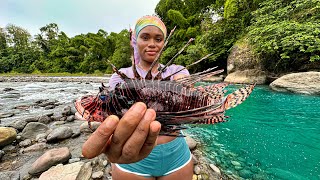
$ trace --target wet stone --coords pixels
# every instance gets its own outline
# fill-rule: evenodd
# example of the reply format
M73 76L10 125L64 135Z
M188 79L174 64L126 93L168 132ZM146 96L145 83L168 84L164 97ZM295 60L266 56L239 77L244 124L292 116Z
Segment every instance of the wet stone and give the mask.
M188 136L185 138L189 148L191 150L195 149L197 145L197 142L192 138Z
M235 166L241 166L241 163L237 161L231 161L231 163Z
M220 175L221 175L221 172L219 168L213 164L211 164L209 165L212 170Z
M251 179L253 174L252 173L251 171L244 169L240 171L239 170L239 175L243 178L247 179Z
M94 179L99 179L103 177L103 171L99 171L92 173L92 176L90 176Z

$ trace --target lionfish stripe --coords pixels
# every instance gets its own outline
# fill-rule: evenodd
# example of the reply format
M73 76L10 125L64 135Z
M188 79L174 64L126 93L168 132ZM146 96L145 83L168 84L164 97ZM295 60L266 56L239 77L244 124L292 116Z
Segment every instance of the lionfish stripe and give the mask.
M255 85L256 84L247 86L244 88L239 89L231 94L229 94L226 98L224 105L226 110L230 109L231 108L235 107L243 102L251 93Z

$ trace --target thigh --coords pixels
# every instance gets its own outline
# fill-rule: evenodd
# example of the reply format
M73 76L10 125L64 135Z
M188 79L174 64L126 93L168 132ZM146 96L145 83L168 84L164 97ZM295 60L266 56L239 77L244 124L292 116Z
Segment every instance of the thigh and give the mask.
M178 179L183 180L181 179L186 180L192 180L193 172L193 163L192 159L189 163L182 168L172 173L171 173L168 175L157 178L157 180L176 180Z
M112 180L128 180L126 179L131 180L155 180L155 178L151 177L149 178L145 177L130 173L126 172L123 171L118 168L113 164L112 165Z

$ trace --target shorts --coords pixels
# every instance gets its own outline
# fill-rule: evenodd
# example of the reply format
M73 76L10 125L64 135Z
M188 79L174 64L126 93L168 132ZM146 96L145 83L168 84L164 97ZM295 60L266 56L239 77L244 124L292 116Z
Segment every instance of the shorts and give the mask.
M177 137L177 138L167 143L163 144L157 145L148 156L144 159L135 163L127 164L114 164L122 171L146 177L156 177L165 176L178 170L184 167L190 162L192 158L191 153L187 144L183 137Z

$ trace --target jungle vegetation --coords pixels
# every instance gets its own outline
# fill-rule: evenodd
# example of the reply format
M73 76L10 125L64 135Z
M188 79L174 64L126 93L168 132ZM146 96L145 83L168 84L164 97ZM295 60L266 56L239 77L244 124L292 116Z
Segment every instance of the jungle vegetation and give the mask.
M241 39L247 39L256 54L269 72L277 73L281 72L296 71L303 65L320 62L320 0L200 0L160 0L155 9L156 14L163 19L169 31L176 25L177 29L167 47L163 53L161 61L165 64L192 36L196 40L186 49L184 53L175 60L175 64L187 65L209 53L214 53L209 59L194 67L190 71L199 71L216 65L225 68L230 49ZM5 27L0 27L0 73L60 73L64 72L73 73L112 73L112 69L108 62L110 61L119 68L131 65L131 53L129 41L129 31L125 29L118 33L110 32L100 29L95 32L68 37L54 22L40 28L40 34L32 35L25 29L10 23Z

